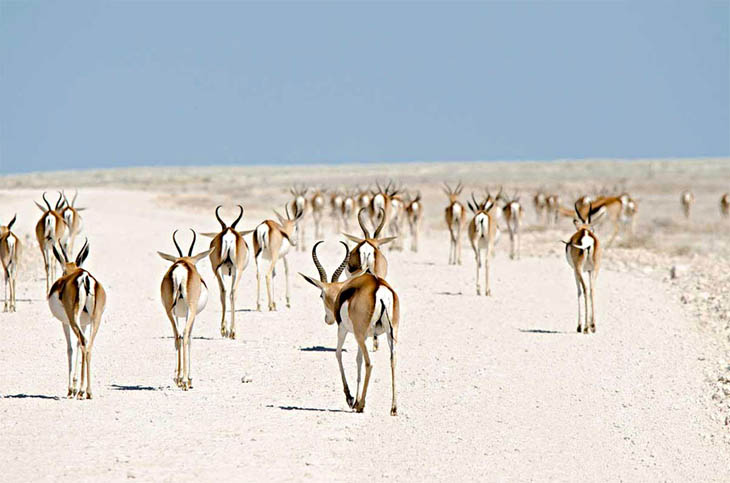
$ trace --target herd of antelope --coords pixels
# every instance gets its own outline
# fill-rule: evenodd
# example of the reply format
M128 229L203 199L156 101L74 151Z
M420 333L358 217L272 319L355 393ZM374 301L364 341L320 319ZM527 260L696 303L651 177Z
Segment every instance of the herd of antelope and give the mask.
M161 301L173 331L176 356L175 383L184 391L192 388L190 347L194 322L207 305L209 288L195 265L207 256L219 287L221 307L221 337L236 339L236 292L252 253L256 268L256 308L262 310L261 277L266 278L267 310L276 311L274 280L279 260L284 267L286 306L291 306L289 254L290 250L306 250L305 224L311 216L316 241L310 254L319 276L300 275L319 290L324 306L324 322L338 326L336 355L347 405L358 412L363 412L372 366L365 340L373 337L373 350L378 350L378 335L386 336L390 352L392 393L391 415L397 415L395 377L400 305L396 291L388 282L388 264L384 249L403 250L409 240L409 249L416 253L424 211L420 192L410 193L391 183L374 189L334 190L291 188L292 199L284 205L284 216L275 210L276 219L264 220L252 230L240 231L236 228L245 213L240 204L236 218L228 225L220 215L221 205L213 211L221 231L199 234L211 239L207 249L194 254L197 233L191 229L190 245L185 255L177 240L178 229L171 234L177 254L157 253L171 264L161 280ZM101 283L83 267L90 248L87 238L74 259L74 243L83 230L81 207L76 206L77 192L70 201L62 191L53 205L42 195L43 204L36 203L42 214L34 229L45 268L47 298L51 314L61 322L67 345L68 369L68 398L92 398L91 371L92 349L106 304L106 293ZM565 244L565 254L576 281L578 301L578 332L595 332L595 286L604 247L594 228L603 223L610 223L611 235L605 246L609 248L623 228L629 235L633 234L639 204L629 194L578 196L572 207L564 206L559 195L540 190L532 197L538 225L555 225L562 216L573 219L576 230ZM443 184L448 199L444 218L449 234L449 264L461 265L462 231L466 233L475 256L477 295L490 296L489 265L501 232L507 231L510 242L509 257L519 260L525 210L517 193L510 196L500 188L496 196L486 189L478 196L472 193L465 206L460 199L464 186L460 183L453 187ZM22 251L20 240L13 232L16 216L6 225L0 225L0 254L5 280L4 312L16 312L16 282ZM335 233L343 236L344 258L329 278L316 253L324 238L324 217L330 217ZM352 333L357 343L357 387L353 398L342 366L342 348L348 333ZM679 196L684 216L689 219L695 196L688 190ZM730 194L723 194L719 203L722 216L730 218ZM360 236L351 234L355 221L362 232ZM365 375L361 390L361 368L365 360ZM251 236L251 248L244 237Z

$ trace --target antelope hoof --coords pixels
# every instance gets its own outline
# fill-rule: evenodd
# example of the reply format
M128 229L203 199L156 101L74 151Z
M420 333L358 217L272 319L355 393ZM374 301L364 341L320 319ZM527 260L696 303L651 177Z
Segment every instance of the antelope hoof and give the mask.
M278 310L276 308L276 304L272 302L269 306L269 311L274 311Z
M289 299L287 299L286 303L286 307L289 308L291 308L291 304Z
M226 331L224 327L221 327L221 336L225 338L228 336L228 332Z
M579 323L576 330L578 332L576 333L580 333L582 332L581 327L581 326Z
M363 400L356 402L354 409L356 413L362 413L364 410L364 406L365 404Z
M487 296L491 296L491 289L488 289L486 290L484 295Z
M596 332L596 328L595 325L591 325L590 328L590 332L594 333Z
M92 399L92 394L89 392L87 392L86 395L86 399L88 400Z
M256 309L259 313L260 312L262 311L261 306L260 304L257 304Z
M346 394L346 401L348 405L348 407L352 409L354 407L355 401L353 397L352 399L352 396L348 394Z
M390 414L392 416L397 416L397 409L394 405L391 409Z
M233 340L237 339L236 338L236 335L234 330L231 330L229 333L229 338Z
M192 380L193 379L188 379L187 383L186 384L188 389L193 389Z
M84 391L79 391L76 396L78 400L83 400L85 395Z
M70 388L68 390L67 397L68 399L72 399L75 395L75 393L74 389Z

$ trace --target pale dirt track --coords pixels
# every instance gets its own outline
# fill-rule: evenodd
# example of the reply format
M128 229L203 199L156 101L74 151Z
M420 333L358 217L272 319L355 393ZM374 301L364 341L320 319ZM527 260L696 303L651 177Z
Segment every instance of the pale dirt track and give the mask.
M400 416L389 417L390 379L386 349L374 354L374 373L364 414L351 414L345 403L334 354L335 329L324 324L321 303L314 288L298 277L293 279L293 308L275 313L254 313L255 269L251 261L239 290L238 341L220 339L218 292L207 259L199 267L211 290L209 306L196 323L192 350L194 390L184 393L173 385L174 347L159 298L159 281L167 266L155 250L173 251L170 235L174 228L216 229L212 213L173 211L160 207L151 193L86 189L82 203L94 207L84 213L92 253L86 266L105 286L110 302L94 349L94 401L66 401L66 355L62 329L45 304L38 249L34 240L24 248L32 253L34 280L18 284L18 313L0 315L3 332L0 355L0 466L4 481L126 479L159 480L233 478L288 480L314 479L571 480L578 481L615 480L729 481L728 446L706 436L722 430L710 420L710 404L703 383L704 359L714 357L703 337L660 283L642 275L605 270L599 276L597 334L589 336L575 334L576 306L574 282L563 257L507 259L505 238L493 263L493 298L475 296L472 250L464 244L464 266L448 267L446 232L434 231L423 241L421 254L390 253L391 284L399 293L403 306L397 376ZM39 212L31 202L37 191L6 191L3 213L19 212L18 233L31 233ZM331 234L321 256L329 271L338 263L342 248ZM316 274L308 253L293 254L293 270ZM349 338L344 361L354 386L354 341ZM241 225L251 229L261 218L249 213ZM281 276L278 295L284 295Z

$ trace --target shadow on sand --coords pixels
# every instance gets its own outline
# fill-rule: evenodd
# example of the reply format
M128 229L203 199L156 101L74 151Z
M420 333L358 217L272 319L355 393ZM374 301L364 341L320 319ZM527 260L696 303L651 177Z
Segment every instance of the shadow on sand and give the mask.
M33 399L54 400L61 400L60 396L37 395L38 394L15 394L13 395L8 395L0 396L0 398L5 398L22 399L29 398Z
M453 292L445 291L443 292L436 292L436 295L456 296L460 296L464 294L461 292Z
M162 389L161 387L157 387L137 385L125 385L111 384L109 387L114 390L123 391L157 391Z
M311 408L306 407L292 406L278 406L279 409L287 411L298 411L321 412L344 413L350 413L353 411L338 409ZM272 405L267 405L267 407L275 407Z
M561 331L542 329L517 329L521 332L524 333L545 334L569 334L574 332Z
M299 349L300 351L309 352L336 352L335 348L326 347L322 346L312 346L310 347L303 347ZM347 352L347 350L343 348L342 352Z

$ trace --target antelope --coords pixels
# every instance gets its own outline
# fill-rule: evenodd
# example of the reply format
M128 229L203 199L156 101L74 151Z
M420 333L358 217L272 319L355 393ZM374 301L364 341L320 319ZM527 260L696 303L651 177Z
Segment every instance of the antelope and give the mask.
M372 197L369 189L361 189L357 195L357 204L359 209L368 207L370 203Z
M0 226L0 258L4 271L4 312L16 312L16 280L18 265L21 258L22 250L22 246L19 239L11 230L17 218L16 214L6 226Z
M221 320L221 334L223 338L236 339L235 309L236 292L243 272L249 263L249 249L242 233L236 231L236 226L243 216L243 207L239 205L239 216L229 226L221 218L219 214L220 206L215 209L216 218L221 226L221 232L205 233L200 234L211 238L209 257L212 269L219 285L222 311ZM226 326L226 301L227 297L230 310L230 325Z
M71 202L69 203L64 191L62 194L65 206L61 209L59 213L62 217L68 229L68 234L64 248L68 254L72 252L75 239L81 233L83 224L79 212L85 210L85 208L74 206L78 195L77 189Z
M334 221L335 227L335 233L339 233L341 230L340 226L341 218L341 208L343 200L343 196L340 190L334 190L330 195L330 199L331 215Z
M62 323L67 346L68 370L68 398L92 399L91 368L91 357L93 345L99 328L106 303L106 292L98 280L82 267L89 253L89 245L87 240L74 261L69 261L67 253L62 247L52 246L54 256L63 267L63 275L52 285L47 299L52 315ZM78 377L79 365L79 354L81 357L80 382ZM72 331L76 339L75 350L71 335Z
M537 222L544 225L547 224L548 208L547 201L547 197L544 191L541 189L533 196L533 202L535 209L537 217Z
M308 202L306 196L308 189L306 188L298 188L294 187L289 190L295 198L287 205L291 207L291 212L297 220L303 220L309 209ZM303 222L296 233L295 247L301 251L305 251L305 227Z
M325 200L324 193L320 189L316 189L312 195L309 201L315 226L315 237L319 238L323 237L322 226L321 224L325 208Z
M343 227L345 231L349 231L350 227L350 222L352 218L356 208L356 199L353 193L346 193L342 199L340 206L340 215Z
M602 253L602 248L598 238L593 231L592 226L596 212L590 205L585 218L576 203L575 210L576 217L574 221L577 230L565 245L565 251L567 262L573 270L577 288L578 308L578 319L577 332L595 332L595 284L599 269ZM583 297L584 307L584 317L581 319L581 297ZM590 298L590 316L589 313L589 296Z
M395 242L392 246L393 249L402 250L403 248L403 235L402 237L404 219L407 217L406 210L407 202L396 192L391 197L392 215L388 226L389 234L395 237Z
M465 223L465 210L463 205L458 199L464 187L460 182L453 190L448 184L444 183L444 191L449 199L449 204L445 210L445 220L450 233L449 265L461 264L461 235L462 229Z
M392 228L390 224L391 222L393 211L393 198L398 192L398 190L392 187L392 181L390 181L384 190L377 182L376 185L378 190L373 196L370 202L369 208L371 220L374 225L379 224L381 215L385 220L385 225L390 229ZM392 230L390 234L394 234Z
M628 226L629 235L633 236L635 231L636 218L638 213L638 204L636 200L632 198L628 193L625 193L620 196L624 208L621 216L621 220L623 224Z
M59 213L63 202L61 193L59 193L59 198L54 208L52 208L46 197L45 191L42 197L47 207L45 208L35 201L36 206L44 212L35 228L36 236L44 261L44 266L46 274L46 293L48 293L52 282L56 280L56 267L52 256L53 245L66 246L67 227L63 217Z
M688 190L684 190L686 191L682 192L680 200L682 205L684 215L686 219L690 219L690 213L692 205L695 203L695 198L693 193Z
M598 223L602 218L605 213L606 219L610 221L613 226L613 231L608 243L607 248L612 245L620 230L620 224L625 217L626 210L626 206L629 200L628 194L617 197L600 197L587 205L580 205L576 201L575 208L581 212L582 219L586 219L590 211L593 210L594 215L600 213L600 218L594 216L593 223Z
M411 243L410 249L414 252L418 252L418 241L420 228L423 216L423 206L421 200L421 195L419 191L416 196L407 203L405 210L410 229Z
M548 224L557 224L559 218L560 212L560 199L559 195L552 194L547 196L546 200L547 206Z
M196 317L206 307L208 299L208 291L206 283L201 277L196 267L199 261L209 255L211 248L193 256L193 251L196 239L196 232L192 228L193 238L186 257L176 241L176 229L172 236L178 256L171 255L157 251L161 258L172 263L163 277L161 284L161 298L163 307L172 326L177 356L177 361L174 381L176 385L185 391L192 389L191 358L190 350L191 344L191 334ZM180 319L184 318L184 324Z
M520 241L520 229L524 212L519 201L519 197L515 195L512 199L508 201L503 210L504 216L508 229L510 240L510 259L520 258L521 239Z
M474 215L469 225L468 232L470 242L474 251L476 263L476 285L477 295L481 295L480 273L482 265L484 265L485 279L485 296L491 296L491 291L489 281L489 260L493 252L495 239L497 232L496 216L494 212L495 202L491 196L487 195L484 201L478 203L472 192L472 200L468 202L468 206Z
M347 405L358 413L363 412L372 366L365 342L367 337L386 333L390 351L392 392L391 415L397 416L395 376L396 358L396 346L400 316L399 298L396 293L384 279L367 271L344 282L338 282L339 277L348 261L348 249L346 243L342 242L346 251L344 260L333 274L330 282L327 281L327 274L316 256L316 250L321 241L313 246L312 257L319 274L319 280L299 273L308 282L320 289L325 311L325 323L331 325L337 322L338 328L338 340L336 354ZM342 362L342 348L348 333L352 332L358 344L357 365L357 382L356 397L352 399ZM363 357L365 361L365 378L361 394L360 392L361 368Z
M275 311L276 307L274 294L273 277L275 277L275 265L280 258L283 262L285 271L286 287L286 306L290 308L290 282L288 262L286 256L291 248L296 246L296 241L299 221L303 215L302 211L292 218L288 206L285 206L286 214L286 220L278 212L274 211L280 223L270 220L266 220L257 226L253 232L253 248L257 272L257 311L261 311L261 292L260 287L261 283L262 259L270 261L269 267L266 271L266 283L269 311Z
M723 216L726 217L730 216L730 193L726 193L721 196L720 203L720 209Z

